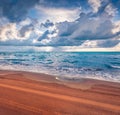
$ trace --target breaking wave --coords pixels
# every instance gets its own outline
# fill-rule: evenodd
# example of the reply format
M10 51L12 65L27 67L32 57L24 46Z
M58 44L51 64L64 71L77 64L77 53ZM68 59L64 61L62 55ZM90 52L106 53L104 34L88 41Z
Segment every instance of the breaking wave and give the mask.
M8 70L27 71L41 73L45 73L58 76L57 79L68 80L77 80L81 78L87 78L98 79L103 80L120 82L120 62L119 64L120 57L120 53L118 52L93 52L47 52L33 51L27 50L23 52L22 50L22 53L19 49L19 51L10 52L4 51L5 52L0 52L0 69L3 70Z

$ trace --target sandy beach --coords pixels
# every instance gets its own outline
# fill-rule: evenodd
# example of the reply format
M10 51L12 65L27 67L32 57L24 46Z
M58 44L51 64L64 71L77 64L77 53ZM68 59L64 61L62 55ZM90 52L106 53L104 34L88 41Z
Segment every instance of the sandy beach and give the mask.
M51 76L43 74L32 73L26 72L2 71L0 71L0 115L116 115L120 114L120 83L111 82L107 82L98 80L87 79L83 79L79 81L76 80L75 82L71 81L62 81L58 80L55 76Z

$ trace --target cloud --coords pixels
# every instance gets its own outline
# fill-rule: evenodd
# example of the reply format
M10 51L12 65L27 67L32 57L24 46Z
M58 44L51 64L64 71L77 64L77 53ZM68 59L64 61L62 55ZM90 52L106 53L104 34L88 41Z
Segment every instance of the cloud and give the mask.
M114 8L112 4L108 4L105 9L105 11L109 16L114 17L117 13L117 8Z
M93 18L88 15L90 14L81 13L80 16L81 17L76 20L77 21L69 22L67 21L59 23L56 24L56 28L58 32L58 35L56 37L56 42L59 42L59 44L73 45L78 45L76 44L80 45L81 43L81 41L90 40L101 40L110 39L115 37L119 35L120 34L120 30L117 29L115 33L115 31L116 25L109 19L105 17L97 18L98 17L93 17ZM71 44L69 44L70 42L71 40ZM113 31L114 29L114 33ZM67 43L68 41L68 44Z
M116 51L120 51L120 41L114 48Z
M93 40L97 39L95 40L102 39L110 39L119 35L120 33L119 21L114 22L111 17L113 17L116 13L116 9L113 8L111 4L108 4L105 8L103 12L102 11L101 15L93 15L97 13L90 13L92 12L84 13L85 12L80 13L80 19L79 17L76 21L72 22L65 22L58 24L59 26L57 27L61 30L59 30L59 35L64 37L69 36L67 37L81 40ZM110 9L109 11L107 10ZM63 28L65 29L62 29Z
M33 27L32 29L32 25L28 25L24 26L19 29L17 28L17 24L15 23L9 23L5 25L0 27L0 41L15 40L20 40L20 41L24 40L29 39L30 35L31 35Z
M111 40L86 40L81 46L81 48L109 48L116 47L120 42L120 40L113 39Z
M120 42L120 40L106 40L104 41L98 41L98 45L97 46L102 48L102 47L106 48L113 47L117 46Z
M104 47L102 48L114 47L120 43L120 28L119 13L118 2L113 3L113 0L79 0L75 1L71 0L59 0L56 2L53 0L23 0L25 1L17 0L1 0L0 5L0 44L6 44L4 43L11 44L26 45L49 46L79 46L79 48L85 47L88 48L95 48L93 47L100 48Z
M38 13L41 17L41 15L45 18L43 19L48 19L55 23L56 22L71 21L72 21L78 18L79 17L80 9L81 11L80 7L74 8L68 8L70 9L65 8L61 8L47 7L43 7L39 5L37 5L36 8L39 12Z
M30 9L36 5L38 2L39 4L39 0L0 0L0 8L1 16L3 16L7 18L12 22L17 22L22 20L25 19L27 12L28 14L29 9Z
M47 24L47 26L44 26L44 23L42 23L42 27L45 27L47 30L45 32L43 32L43 34L38 39L36 39L38 41L38 43L40 43L41 45L46 45L46 44L49 44L50 45L52 41L54 41L56 38L58 34L58 31L56 27L55 24L53 24L52 21L51 24ZM45 23L46 24L46 23ZM55 39L54 39L55 38ZM54 39L54 40L53 40ZM53 45L53 44L52 45Z
M109 18L115 18L119 11L118 12L118 8L116 4L112 4L115 3L110 0L88 0L88 2L91 8L92 8L92 12L93 12L95 17L95 15L98 16L105 16Z
M41 23L41 27L42 26L46 28L53 26L54 26L54 23L49 20L45 20L47 21L45 23Z
M98 11L101 6L102 0L88 0L88 2L92 8L94 13L98 12Z
M119 33L120 29L120 21L118 21L114 23L115 26L112 30L113 33L116 34L114 33Z
M31 24L29 25L23 26L19 31L19 33L20 37L29 38L30 34L34 29L33 25Z

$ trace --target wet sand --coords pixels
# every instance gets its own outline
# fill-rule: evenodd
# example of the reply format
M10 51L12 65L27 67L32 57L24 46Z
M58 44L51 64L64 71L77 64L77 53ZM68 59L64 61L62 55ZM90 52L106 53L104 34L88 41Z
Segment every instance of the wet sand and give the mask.
M120 83L108 82L97 80L87 79L75 80L74 82L71 80L67 81L61 81L54 76L25 72L4 71L0 71L0 115L119 115L120 113Z

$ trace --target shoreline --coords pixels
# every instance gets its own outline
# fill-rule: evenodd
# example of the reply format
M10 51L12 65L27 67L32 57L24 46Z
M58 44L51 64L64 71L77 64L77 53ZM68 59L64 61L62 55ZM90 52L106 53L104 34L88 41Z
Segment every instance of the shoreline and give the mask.
M61 79L59 74L59 76L56 74L51 74L43 72L38 72L30 71L16 70L10 70L4 69L6 70L2 69L4 70L0 69L0 75L3 70L3 72L7 72L22 73L29 73L39 75L43 75L44 77L44 75L48 77L51 77L53 80L53 78L57 80L55 81L66 82L76 82L74 83L79 82L82 80L82 81L85 80L97 81L104 82L112 83L116 83L120 84L120 81L115 80L117 81L113 80L112 82L111 80L99 79L89 77L83 78L84 77L78 78L64 78L67 76L62 76ZM41 82L41 78L39 78L40 76L36 79L35 79L32 77L29 78L28 76L29 79L33 78L33 80L38 80L39 81L40 80ZM45 81L46 83L46 80Z
M58 76L56 75L51 75L44 73L31 72L27 71L22 71L6 70L0 70L0 77L5 75L21 74L25 74L22 77L24 76L24 78L35 81L40 82L50 83L54 83L67 86L68 87L78 89L84 89L82 90L90 89L92 86L101 84L116 85L120 85L120 83L118 82L113 81L112 83L112 81L108 81L97 79L86 78L74 79L70 79L66 80L58 79ZM3 72L3 75L2 74Z
M73 81L60 81L55 78L55 76L51 76L46 74L41 74L28 72L12 71L0 71L0 114L8 115L19 115L23 114L30 115L56 115L61 114L59 115L74 114L92 114L96 115L100 114L107 115L113 114L115 115L120 114L120 83L102 81L98 80L86 79L81 79L81 81L71 82Z

